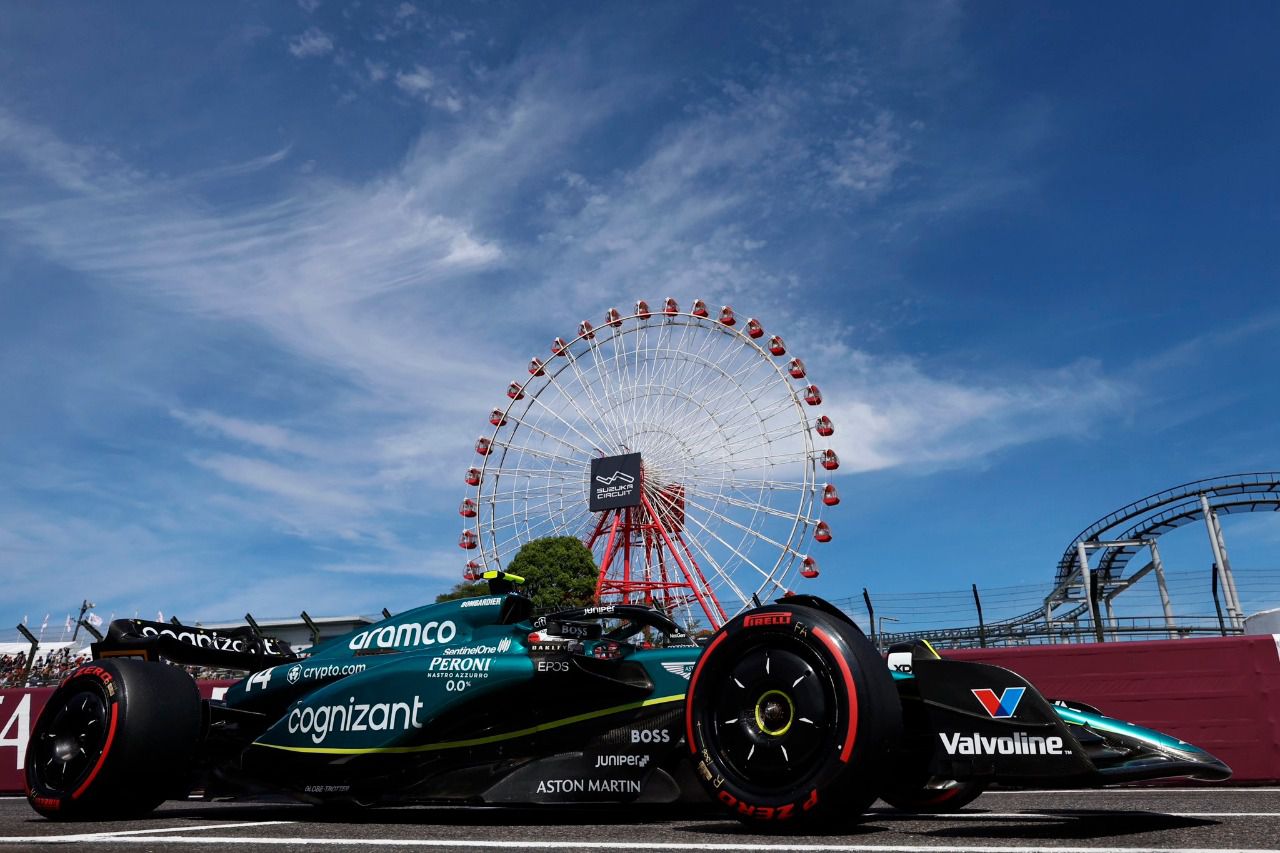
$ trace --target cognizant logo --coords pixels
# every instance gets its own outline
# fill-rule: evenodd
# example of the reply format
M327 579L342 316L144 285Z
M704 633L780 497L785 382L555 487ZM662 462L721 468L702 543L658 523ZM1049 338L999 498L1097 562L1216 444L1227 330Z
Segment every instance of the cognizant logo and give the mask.
M375 631L363 631L355 635L349 642L349 649L358 650L372 648L391 648L433 645L437 643L447 643L452 641L456 635L456 625L450 620L442 622L431 621L421 624L411 622L386 626Z
M347 705L328 705L315 708L310 707L294 708L287 717L287 728L290 733L308 734L314 743L321 744L331 732L354 732L420 729L424 726L418 715L426 707L419 696L415 696L411 704L407 702L381 703L356 703L353 696Z

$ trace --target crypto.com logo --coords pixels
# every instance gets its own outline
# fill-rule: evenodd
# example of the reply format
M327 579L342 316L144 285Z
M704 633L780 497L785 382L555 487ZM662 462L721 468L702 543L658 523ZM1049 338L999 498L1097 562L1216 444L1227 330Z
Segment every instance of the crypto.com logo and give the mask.
M624 484L631 484L635 482L635 478L626 474L621 471L617 471L609 477L596 476L595 480L604 485L611 485L615 482L620 480Z
M971 691L992 718L1009 718L1013 716L1025 692L1026 687L1009 687L1004 689L998 698L993 690L985 688L975 689Z

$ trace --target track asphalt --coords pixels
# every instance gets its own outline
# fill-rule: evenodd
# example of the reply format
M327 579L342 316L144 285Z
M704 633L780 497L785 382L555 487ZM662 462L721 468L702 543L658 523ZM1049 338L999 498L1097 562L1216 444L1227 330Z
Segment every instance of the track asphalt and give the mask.
M54 823L38 818L22 798L0 798L0 851L89 848L106 851L281 851L313 853L348 851L638 851L851 851L1037 853L1044 851L1119 851L1280 850L1280 788L1147 788L1048 792L990 791L959 814L933 817L903 816L878 806L862 822L838 833L763 835L703 810L665 807L504 809L435 807L378 809L333 815L307 806L261 803L168 803L146 820L108 823Z

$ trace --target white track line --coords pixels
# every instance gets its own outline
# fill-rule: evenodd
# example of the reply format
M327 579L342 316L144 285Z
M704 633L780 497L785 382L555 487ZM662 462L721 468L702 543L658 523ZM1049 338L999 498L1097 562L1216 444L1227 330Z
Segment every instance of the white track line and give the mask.
M157 828L85 833L82 834L97 839L170 832L194 832L223 829L292 824L296 821L281 821L257 821L225 824L215 824L199 826L170 826Z
M1280 817L1280 812L1171 812L1160 810L1142 810L1137 812L1125 810L1086 810L1065 808L1055 813L1032 812L1003 813L975 811L938 814L919 814L892 812L871 813L865 817L871 822L890 818L906 821L925 821L944 822L952 820L1031 820L1040 821L1048 819L1054 820L1119 816L1129 817L1138 814L1153 817L1191 818Z
M1154 794L1167 793L1212 795L1228 793L1255 793L1280 792L1280 787L1224 787L1219 788L1197 787L1098 788L1080 789L1063 789L987 790L981 796L1067 794Z
M1096 853L1103 850L1112 853L1278 853L1274 850L1259 848L1181 848L1159 847L1049 847L1041 846L816 844L794 843L701 843L611 842L587 840L571 842L556 842L555 846L583 849L617 850L738 851L745 853L780 851L831 853ZM523 849L546 850L549 844L544 840L514 841L494 841L463 839L270 838L214 836L193 837L175 836L121 837L120 836L41 836L0 838L0 843L21 843L34 845L75 843L218 844L232 847L301 845L371 847L418 847L429 848L452 847L483 849Z

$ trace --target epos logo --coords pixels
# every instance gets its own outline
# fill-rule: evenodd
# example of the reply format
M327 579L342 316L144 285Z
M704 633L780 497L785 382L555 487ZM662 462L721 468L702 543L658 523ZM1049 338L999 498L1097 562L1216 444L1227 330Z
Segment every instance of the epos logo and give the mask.
M992 718L1010 718L1014 715L1026 689L1025 687L1008 687L1003 690L998 698L993 690L987 688L975 689L971 691Z

